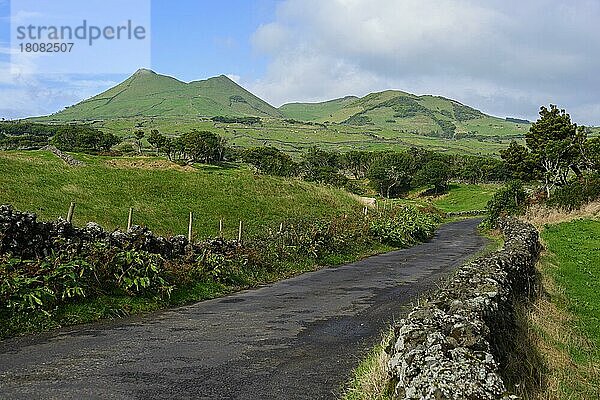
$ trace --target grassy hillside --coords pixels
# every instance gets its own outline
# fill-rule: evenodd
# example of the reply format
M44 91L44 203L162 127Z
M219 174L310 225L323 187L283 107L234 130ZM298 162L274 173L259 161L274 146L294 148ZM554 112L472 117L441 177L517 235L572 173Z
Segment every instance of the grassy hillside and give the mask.
M149 70L142 69L120 84L98 95L70 107L43 120L61 121L110 119L126 117L181 116L214 116L218 115L239 116L263 116L277 117L281 115L278 110L241 87L223 75L205 80L184 83L174 78L158 74Z
M0 204L10 203L20 210L35 212L43 219L53 219L65 215L71 200L77 203L74 222L77 226L92 221L97 222L110 229L126 227L128 208L134 207L134 223L147 226L158 234L186 234L188 214L192 210L195 214L194 230L200 237L217 235L219 218L224 218L226 235L235 238L239 219L244 221L249 235L268 226L276 227L281 222L293 217L314 217L339 215L361 206L345 192L295 180L287 180L266 176L256 176L247 169L201 166L197 168L175 166L161 159L145 158L110 158L76 155L88 165L75 168L69 167L49 152L36 151L32 152L0 152Z
M98 128L126 138L132 138L133 130L140 127L146 131L157 129L168 135L177 136L194 129L210 130L225 137L239 147L270 145L291 153L298 152L314 145L344 151L353 149L372 150L392 150L416 146L438 151L473 154L496 154L512 140L521 140L529 126L486 115L478 110L447 98L427 95L421 96L395 90L372 93L361 98L350 96L320 103L289 103L276 109L224 76L186 83L142 68L120 84L98 95L50 116L33 118L36 122L55 123L89 123ZM261 124L253 125L214 123L209 119L215 116L257 116L262 118Z
M216 123L206 118L162 117L151 118L136 117L138 118L119 118L93 122L93 126L103 131L110 132L129 140L133 140L133 129L138 123L147 134L152 129L157 129L168 136L178 136L193 129L208 130L227 138L230 144L239 147L248 147L268 145L276 147L292 154L297 154L314 145L327 149L342 151L357 150L392 150L405 149L414 146L421 147L434 151L473 155L484 154L495 154L509 145L511 138L484 137L480 138L463 138L451 140L372 126L365 127L340 124L315 125L310 123L291 123L281 119L263 119L260 125L247 125L236 123Z
M489 136L520 137L528 128L528 124L520 124L489 116L473 108L443 97L427 95L419 96L397 90L388 90L382 92L372 93L361 98L350 97L319 103L291 103L280 107L280 111L287 117L306 121L334 123L367 127L372 126L397 132L451 138L457 136L484 137Z
M346 106L359 98L351 95L346 97L323 102L315 103L291 103L285 104L279 108L280 112L287 118L289 118L304 121L325 121Z

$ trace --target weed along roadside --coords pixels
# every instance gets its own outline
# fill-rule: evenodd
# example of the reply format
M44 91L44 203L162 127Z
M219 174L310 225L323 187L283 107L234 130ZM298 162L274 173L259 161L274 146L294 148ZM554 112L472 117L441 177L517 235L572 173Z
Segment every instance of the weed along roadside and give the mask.
M0 207L0 251L2 259L1 309L2 337L46 330L68 325L133 314L215 297L241 289L254 287L325 266L346 263L372 254L409 246L430 238L441 221L438 217L407 206L394 207L390 210L366 214L360 209L354 214L341 216L332 220L289 220L272 229L264 229L262 235L246 236L243 221L239 223L237 240L221 238L193 241L192 223L195 217L190 211L188 236L167 237L156 236L148 229L134 224L135 214L130 208L128 219L129 230L108 232L93 222L79 229L65 220L39 222L34 214L20 212L6 205ZM77 206L69 207L69 217L76 213Z

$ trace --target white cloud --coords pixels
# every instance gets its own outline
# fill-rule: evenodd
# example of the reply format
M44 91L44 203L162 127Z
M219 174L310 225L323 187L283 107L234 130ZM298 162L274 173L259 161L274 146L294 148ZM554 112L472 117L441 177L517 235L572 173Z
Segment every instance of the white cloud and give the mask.
M49 114L58 111L65 105L70 105L92 96L118 83L117 81L100 76L79 76L55 74L45 74L39 73L39 66L34 55L9 58L15 54L21 54L0 41L0 117L12 119Z
M265 77L248 85L258 94L277 104L293 100L323 100L348 94L364 94L373 90L395 88L421 93L434 93L454 98L494 114L535 117L540 104L554 102L566 108L581 122L600 124L600 116L592 115L599 109L600 75L600 35L597 29L597 21L600 17L600 2L589 0L547 2L540 0L521 1L511 0L480 2L473 0L286 0L279 6L275 20L258 28L252 39L255 49L269 57L270 61Z

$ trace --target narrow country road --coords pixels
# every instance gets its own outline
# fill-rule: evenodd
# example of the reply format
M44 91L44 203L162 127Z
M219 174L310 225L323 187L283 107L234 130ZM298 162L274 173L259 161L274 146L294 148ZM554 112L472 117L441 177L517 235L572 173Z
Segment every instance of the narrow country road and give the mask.
M443 225L430 242L407 249L372 257L353 264L309 273L264 287L139 318L68 328L55 333L0 341L0 399L287 399L335 399L361 357L380 339L380 332L406 311L411 302L424 292L435 287L439 280L485 246L486 240L475 232L479 220L467 220Z

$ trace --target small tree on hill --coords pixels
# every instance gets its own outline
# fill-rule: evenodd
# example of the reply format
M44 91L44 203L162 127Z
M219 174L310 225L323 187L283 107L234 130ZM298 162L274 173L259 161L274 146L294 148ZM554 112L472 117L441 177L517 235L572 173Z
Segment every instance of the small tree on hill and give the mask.
M142 152L142 139L144 138L145 134L143 130L139 129L137 129L134 133L136 140L136 142L138 146L138 150L141 155Z
M242 157L243 161L252 165L259 171L266 174L289 177L290 176L295 176L298 171L298 164L287 154L273 147L260 147L244 150Z
M354 150L344 154L342 158L344 167L347 170L353 175L355 179L361 179L365 178L369 168L373 160L373 153L364 151L358 151Z
M150 134L147 140L153 147L155 147L157 154L158 155L161 149L163 149L166 143L166 137L159 132L158 130L154 129L152 130L151 130Z
M192 162L213 163L223 161L225 152L226 140L212 132L206 131L200 131L194 130L183 135L180 139L181 143L183 146L183 151L187 159Z
M111 133L104 133L101 137L99 143L99 148L105 151L109 151L112 147L120 143L121 143L122 140L118 137Z
M389 198L396 197L410 190L410 186L414 169L414 160L407 152L400 153L390 153L385 155L373 162L367 175L370 180L372 185L379 193L383 197Z

